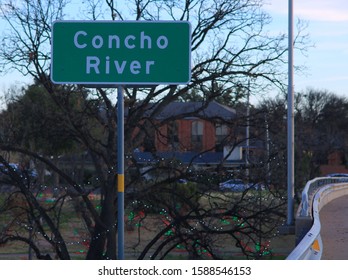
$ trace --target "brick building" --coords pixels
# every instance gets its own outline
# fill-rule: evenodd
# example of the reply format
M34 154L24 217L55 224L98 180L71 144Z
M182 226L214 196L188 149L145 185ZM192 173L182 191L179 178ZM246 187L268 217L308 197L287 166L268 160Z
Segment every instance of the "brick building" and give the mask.
M224 159L224 152L228 151L227 146L233 146L236 142L241 141L245 137L244 133L237 129L235 123L237 116L236 110L213 101L208 104L201 102L174 102L167 105L155 115L156 106L149 107L146 114L153 119L153 123L158 125L147 129L146 137L143 140L143 145L137 148L134 155L139 163L148 163L152 161L156 155L162 158L175 158L185 163L191 163L211 165L221 163ZM240 165L243 161L242 152L234 153L227 159L226 163L235 164ZM243 148L239 145L236 150L241 151Z
M343 173L348 174L348 168L346 164L345 163L346 159L345 158L345 153L342 151L332 151L328 156L328 160L327 164L324 164L320 166L320 170L321 176L325 176L329 174L338 173Z

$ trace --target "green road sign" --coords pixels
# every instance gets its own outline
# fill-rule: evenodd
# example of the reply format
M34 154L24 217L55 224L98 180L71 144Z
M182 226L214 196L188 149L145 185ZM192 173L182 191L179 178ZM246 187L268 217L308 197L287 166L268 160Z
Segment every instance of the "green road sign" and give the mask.
M167 84L184 84L189 83L191 76L191 30L190 23L185 21L63 21L55 21L52 27L52 55L51 76L53 83L64 84L107 85L144 85Z

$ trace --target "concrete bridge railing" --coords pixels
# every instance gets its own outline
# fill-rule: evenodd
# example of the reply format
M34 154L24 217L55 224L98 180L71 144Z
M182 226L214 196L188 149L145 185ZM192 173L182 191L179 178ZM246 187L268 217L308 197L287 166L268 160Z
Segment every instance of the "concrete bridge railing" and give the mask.
M302 200L296 215L296 241L297 245L287 258L287 260L316 259L320 259L323 251L322 240L321 241L320 230L321 228L319 215L320 209L334 199L344 195L348 195L348 178L344 177L320 177L312 180L307 183L302 193Z

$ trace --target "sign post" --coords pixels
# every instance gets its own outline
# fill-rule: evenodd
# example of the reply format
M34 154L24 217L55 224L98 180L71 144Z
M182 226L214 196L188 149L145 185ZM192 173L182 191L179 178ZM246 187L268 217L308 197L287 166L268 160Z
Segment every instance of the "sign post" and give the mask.
M117 163L118 221L117 225L118 239L118 259L124 259L124 172L124 107L123 86L147 87L162 84L188 84L191 79L191 27L189 22L185 21L55 21L52 27L52 47L51 78L52 82L58 84L79 84L91 87L117 87L117 117L118 121L117 134Z
M118 117L117 124L118 122L117 131L118 131L117 138L117 146L118 168L117 182L118 200L118 221L117 225L118 231L117 229L118 235L118 259L123 260L124 258L124 103L123 88L120 84L117 89L117 119Z

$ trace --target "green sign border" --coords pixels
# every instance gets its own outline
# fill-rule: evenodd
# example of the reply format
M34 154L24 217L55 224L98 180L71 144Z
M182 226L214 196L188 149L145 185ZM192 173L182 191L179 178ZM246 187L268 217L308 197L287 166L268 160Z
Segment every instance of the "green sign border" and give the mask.
M82 84L88 86L100 86L104 85L110 87L121 85L138 85L183 84L188 84L191 79L191 24L187 21L96 21L64 20L53 22L52 26L51 59L51 79L53 83L60 84ZM152 42L152 49L140 48L136 50L132 50L124 48L114 49L107 49L106 45L99 49L92 47L90 39L85 36L81 36L83 40L83 44L88 43L88 48L78 49L74 43L72 34L69 34L69 29L81 30L81 26L92 33L90 37L99 34L106 36L113 28L123 36L125 32L134 32L139 38L139 30L145 30L144 33L155 36L161 34L168 37L168 49L162 50L158 48L154 52L156 41ZM113 77L111 74L92 75L88 78L88 74L76 71L77 68L86 71L86 63L82 63L83 57L100 55L102 58L109 57L109 51L111 56L120 56L120 64L123 59L133 59L145 65L144 61L148 56L150 61L154 60L158 64L160 68L153 72L157 75L154 79L149 72L144 79L144 74L138 76L133 74L123 78L123 74L119 74ZM133 36L131 43L135 44L135 36ZM111 67L115 66L110 62ZM121 77L122 80L116 80ZM104 28L107 24L108 28Z

